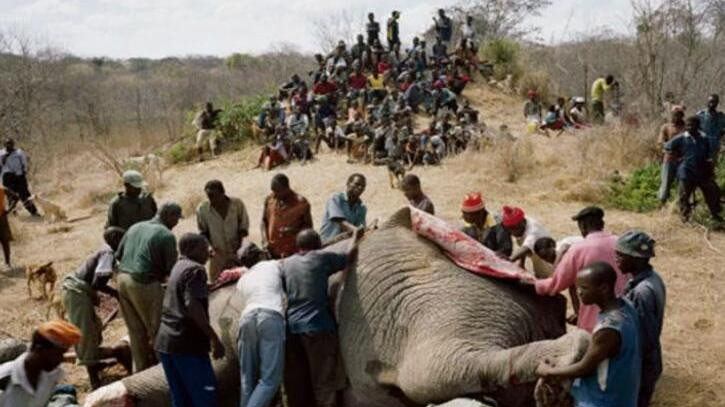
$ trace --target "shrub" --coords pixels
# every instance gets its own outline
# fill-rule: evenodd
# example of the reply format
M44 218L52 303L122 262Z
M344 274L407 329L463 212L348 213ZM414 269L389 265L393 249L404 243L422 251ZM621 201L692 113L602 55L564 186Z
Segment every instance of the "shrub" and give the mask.
M497 80L501 80L505 79L507 75L511 74L515 81L521 74L521 68L519 63L520 47L515 41L503 38L490 40L482 50L483 56L488 62L494 64L494 76Z
M229 142L236 143L247 141L251 138L251 123L256 120L267 98L261 94L253 97L247 98L239 102L233 103L224 103L223 110L218 119L218 130L221 134L222 139Z
M607 203L615 208L638 212L646 212L657 208L659 204L657 197L657 193L660 183L660 163L652 162L645 166L636 170L625 180L615 176L611 181L611 189L607 199Z
M522 76L518 82L521 96L526 97L529 90L534 90L538 92L540 101L544 104L544 109L548 108L547 104L552 104L553 101L550 97L550 78L547 72L540 71L528 71Z
M171 164L175 164L192 161L195 155L195 151L193 145L185 140L189 139L184 139L174 144L166 151L166 155L167 159Z
M661 164L657 162L652 162L636 170L625 180L615 178L611 180L611 188L606 202L615 208L638 212L646 212L656 209L659 205L657 194L660 184L660 174ZM697 206L693 214L693 219L699 223L707 225L710 220L710 215L699 189L695 196ZM725 161L721 160L716 170L716 182L721 186L725 184Z

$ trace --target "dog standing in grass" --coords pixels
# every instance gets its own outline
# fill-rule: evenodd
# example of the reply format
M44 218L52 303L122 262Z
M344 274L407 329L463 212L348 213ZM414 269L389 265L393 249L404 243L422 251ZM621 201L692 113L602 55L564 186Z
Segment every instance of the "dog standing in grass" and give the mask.
M32 287L34 285L39 288L41 295L40 299L48 300L55 287L55 284L57 280L57 274L55 270L52 266L53 262L49 262L40 266L28 266L26 269L26 275L28 292L28 296L33 300Z

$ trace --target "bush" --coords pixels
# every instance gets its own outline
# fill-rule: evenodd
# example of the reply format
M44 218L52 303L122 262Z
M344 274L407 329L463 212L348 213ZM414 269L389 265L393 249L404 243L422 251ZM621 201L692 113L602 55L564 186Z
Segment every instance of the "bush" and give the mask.
M655 209L660 205L657 195L660 185L660 176L661 164L657 162L652 162L636 170L625 181L619 178L611 180L611 188L606 202L615 208L638 212L647 212ZM699 189L694 196L698 204L693 214L693 219L697 222L707 225L710 220L710 214ZM720 160L716 172L716 182L722 187L725 183L725 160ZM672 190L677 190L675 185Z
M657 197L657 193L660 183L660 163L652 162L645 166L634 171L626 180L616 177L611 181L611 189L607 199L607 203L615 208L637 212L645 212L653 210L657 208L659 204Z
M541 71L527 71L518 82L521 96L526 97L529 90L534 90L538 92L540 101L542 102L544 109L548 108L547 104L553 104L554 101L550 99L550 78L548 73Z
M519 78L522 70L519 63L520 48L517 42L504 38L489 41L482 50L483 56L488 62L494 64L494 79L501 80L505 79L510 73L515 81Z
M251 123L256 120L267 98L261 94L256 96L248 98L236 103L224 103L223 110L218 119L218 130L221 134L221 139L227 142L238 143L250 140L251 136Z
M189 139L184 139L172 145L166 152L166 157L170 164L175 164L192 161L196 153L193 145L186 141Z

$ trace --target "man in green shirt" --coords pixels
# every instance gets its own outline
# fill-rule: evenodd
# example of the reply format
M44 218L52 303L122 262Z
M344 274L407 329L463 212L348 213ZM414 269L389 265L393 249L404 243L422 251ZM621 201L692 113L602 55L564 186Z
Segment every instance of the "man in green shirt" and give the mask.
M171 231L177 224L182 215L180 206L172 202L163 204L156 216L151 220L138 223L130 228L125 235L116 253L116 257L120 262L117 280L120 308L128 330L134 367L134 373L143 370L156 364L152 345L159 327L164 292L161 284L168 276L177 259L176 239Z
M603 124L605 115L604 110L604 94L610 90L616 83L613 75L608 75L605 77L601 77L594 81L592 85L591 95L592 103L592 121L596 124Z
M156 213L157 209L157 205L153 197L150 193L144 191L145 183L142 175L136 171L130 170L123 173L124 192L119 193L112 201L109 208L107 221L105 227L107 228L113 226L127 230L133 225L139 222L151 219Z

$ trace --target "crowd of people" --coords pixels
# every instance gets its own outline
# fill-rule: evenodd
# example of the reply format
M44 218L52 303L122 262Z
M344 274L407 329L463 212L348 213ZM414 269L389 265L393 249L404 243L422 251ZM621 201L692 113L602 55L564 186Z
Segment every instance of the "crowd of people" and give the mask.
M416 37L408 48L402 48L399 36L400 12L394 11L388 20L384 46L380 36L380 25L372 12L368 16L365 35L358 35L354 44L346 44L343 40L327 55L315 54L317 67L309 73L308 81L295 73L287 83L282 84L263 106L254 127L258 140L264 143L257 165L268 170L296 159L305 163L319 153L323 142L330 150L346 154L350 162L362 162L383 165L391 161L403 162L406 166L438 164L446 155L457 153L476 143L485 128L477 110L461 94L476 75L489 76L492 66L478 60L478 40L472 18L468 17L460 28L460 40L453 44L453 20L440 9L435 24L436 41L429 46L424 39ZM212 154L216 151L216 142L210 131L214 129L215 110L208 104L194 122L198 129L197 144L201 154L208 140ZM421 132L414 125L416 117L428 116L430 121Z

